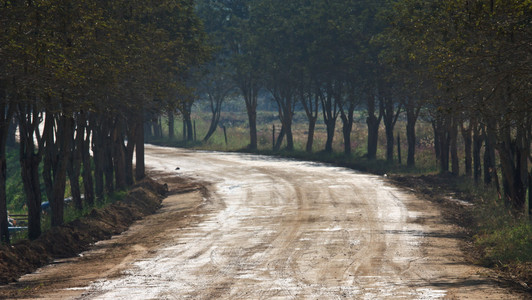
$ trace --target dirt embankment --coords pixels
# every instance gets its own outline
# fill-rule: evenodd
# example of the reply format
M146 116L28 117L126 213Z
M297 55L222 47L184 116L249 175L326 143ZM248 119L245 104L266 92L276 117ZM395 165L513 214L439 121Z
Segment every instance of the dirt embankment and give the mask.
M508 265L495 264L484 259L484 249L474 244L473 240L476 233L475 227L477 226L474 215L474 205L477 200L474 195L456 190L456 184L457 178L441 175L403 176L397 175L393 175L389 177L395 184L411 190L421 195L422 198L429 200L437 205L440 209L444 218L449 222L458 226L462 237L462 241L460 245L469 262L475 264L489 267L493 272L486 275L498 281L503 285L509 285L518 289L522 289L532 294L532 263L516 263Z
M34 241L25 240L10 246L0 245L0 284L5 284L16 281L22 275L31 272L55 259L60 258L72 257L88 249L90 245L100 240L107 239L126 230L134 221L154 212L160 207L163 197L167 192L167 186L158 183L151 179L147 178L135 185L123 200L100 209L93 209L89 215L59 227L53 228Z

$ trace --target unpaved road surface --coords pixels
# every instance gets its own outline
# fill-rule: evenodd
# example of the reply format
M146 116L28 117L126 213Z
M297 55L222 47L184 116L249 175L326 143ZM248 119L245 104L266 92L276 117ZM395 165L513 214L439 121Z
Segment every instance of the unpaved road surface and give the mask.
M487 270L467 264L460 250L455 227L444 223L437 209L429 202L388 184L384 178L320 164L241 154L202 152L147 146L146 161L152 172L156 172L174 189L172 177L190 177L206 183L207 189L198 189L185 194L172 195L164 201L160 212L137 223L127 232L110 240L97 244L94 250L84 253L82 257L56 263L22 278L20 283L9 287L15 297L91 299L524 299L528 296L500 287L486 276Z

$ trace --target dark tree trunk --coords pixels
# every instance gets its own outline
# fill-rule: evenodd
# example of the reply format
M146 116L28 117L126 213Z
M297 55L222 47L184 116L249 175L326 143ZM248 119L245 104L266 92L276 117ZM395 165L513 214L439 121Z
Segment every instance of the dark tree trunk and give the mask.
M137 123L137 127L136 134L137 132L136 145L136 158L135 175L135 179L138 181L142 180L145 176L145 167L144 144L144 132L142 129L144 122L143 118L143 114L141 113L138 118Z
M422 103L413 99L409 97L405 99L405 106L407 121L406 128L407 142L408 146L407 159L407 167L415 167L415 155L417 143L416 138L416 134L415 127L422 107Z
M401 145L400 136L398 133L397 138L397 148L398 164L400 165L402 164L401 149Z
M415 161L416 139L416 135L415 128L416 120L412 120L411 118L407 116L407 123L406 127L407 139L408 146L407 161L407 166L410 167L414 167L415 165Z
M279 151L281 147L283 141L286 134L285 129L284 131L284 126L281 126L281 129L274 145L273 151Z
M171 140L175 138L175 119L173 110L169 109L168 113L168 138Z
M309 119L308 130L306 146L306 152L310 153L312 152L314 137L316 121L317 121L317 118L312 118L314 119Z
M436 118L431 121L432 129L433 127L434 145L435 157L437 161L441 161L441 150L442 146L440 145L441 137L441 123L440 118Z
M127 143L125 149L125 177L126 183L129 187L134 184L133 168L133 160L134 152L137 136L136 129L137 131L137 124L135 120L130 120L126 123L128 123L127 130Z
M511 134L511 130L508 126L501 130L503 131L501 142L497 144L497 147L500 159L502 176L504 189L505 199L516 212L525 212L526 194L527 185L526 184L527 178L525 175L528 170L527 161L528 157L527 148L529 147L524 140L523 130L518 127L515 139L512 139ZM524 168L525 172L522 172Z
M250 130L250 143L248 147L249 150L256 150L258 146L257 134L256 113L256 106L251 108L247 109L248 119Z
M366 122L368 128L367 155L368 160L375 160L377 151L378 140L379 128L380 124L383 114L382 109L379 109L379 116L375 116L376 109L375 104L375 100L374 96L370 95L367 102L367 108L368 116Z
M306 152L311 153L312 151L314 139L315 127L317 121L319 106L319 98L317 93L313 94L309 92L308 95L305 95L305 92L301 90L300 93L300 100L304 108L308 121L308 130L306 146Z
M347 114L343 109L341 110L342 130L344 142L344 153L346 156L350 156L352 152L351 145L351 134L354 121L354 117L355 101L353 97L349 103L347 110Z
M66 184L67 168L68 162L70 158L70 152L73 130L72 132L73 122L72 117L63 114L58 117L57 125L58 124L55 143L49 135L47 138L45 151L51 147L57 149L47 154L47 156L51 154L57 154L57 159L49 159L53 162L52 169L53 177L52 188L52 197L49 199L51 211L51 226L57 226L62 225L64 220L64 197Z
M495 163L495 134L493 124L486 126L485 135L485 142L484 165L484 181L486 185L493 184L496 188L500 195L500 187L499 180Z
M39 237L41 233L41 196L38 169L41 159L41 153L42 147L36 148L34 140L35 131L38 130L38 126L40 117L38 108L33 105L23 104L19 104L18 114L20 134L20 153L21 175L26 197L26 203L28 210L28 238L33 240Z
M13 114L10 123L11 125L9 126L7 140L7 145L14 148L15 147L17 146L16 137L16 132L18 125L18 123L17 118L13 118Z
M451 117L450 127L449 131L450 139L451 163L451 167L452 173L455 176L459 176L460 171L459 170L458 144L458 125L457 118L455 117Z
M103 149L103 166L105 177L105 191L109 194L114 192L115 188L114 184L113 149L113 141L111 136L110 127L110 123L108 119L104 122Z
M126 165L124 140L122 120L117 120L112 131L112 140L113 164L115 177L115 181L116 189L120 190L124 190L126 187Z
M82 173L84 190L85 202L88 207L92 207L94 204L95 195L94 194L94 186L91 161L90 150L91 132L86 123L86 118L85 121L79 124L85 127L85 134L83 142L81 151L82 155L82 160L83 166Z
M74 205L77 210L83 210L83 205L81 197L81 192L79 180L81 171L82 155L81 151L83 146L84 138L84 126L78 123L85 121L81 119L81 114L79 114L77 120L76 135L73 139L71 149L71 153L69 161L67 168L67 172L70 183L72 199Z
M394 158L394 128L401 110L401 103L398 107L396 113L393 100L390 96L386 96L381 99L383 110L383 117L385 128L386 142L387 140L386 151L386 157L388 162L393 162Z
M481 151L483 140L481 133L481 129L476 119L472 119L471 122L472 122L471 126L473 134L473 148L472 152L473 162L473 175L475 182L479 182L481 178Z
M7 103L6 95L2 93L1 98L2 103L0 107L0 243L4 243L9 244L10 242L8 218L7 211L6 181L7 177L6 171L7 167L6 156L6 148L9 132L10 125L12 122L14 111L14 106Z
M103 116L95 117L97 116L91 116L90 122L92 130L92 145L93 157L95 168L94 172L95 194L97 200L102 201L104 197L104 145L104 139L103 124Z
M451 123L450 116L439 116L436 120L433 127L436 131L434 136L438 138L439 152L440 172L445 173L449 172L450 152L451 135L450 132Z
M463 139L464 143L464 152L465 160L464 158L465 168L465 172L466 176L471 177L472 173L472 122L470 119L468 127L464 127L464 122L461 122L461 126L460 126Z
M336 125L337 118L339 113L339 96L340 92L336 90L336 96L332 81L327 81L326 94L324 96L320 90L320 98L322 106L322 111L324 122L326 126L326 131L327 135L325 147L325 152L332 153L333 149L333 143Z
M203 139L204 142L208 141L210 137L214 134L218 126L219 121L220 117L220 111L214 111L211 117L211 120L209 128L204 138Z

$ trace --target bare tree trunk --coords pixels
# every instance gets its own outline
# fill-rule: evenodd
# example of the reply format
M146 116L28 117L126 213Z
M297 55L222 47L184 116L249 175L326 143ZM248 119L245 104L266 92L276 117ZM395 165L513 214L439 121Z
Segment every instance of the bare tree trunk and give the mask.
M335 131L336 123L339 112L339 103L337 98L338 97L334 95L333 84L331 81L327 81L326 95L320 95L320 99L322 104L322 111L324 122L326 125L326 129L327 135L325 147L325 152L332 153L333 149L333 143Z
M111 130L110 126L110 120L106 119L104 123L103 140L104 141L103 145L103 166L105 177L105 190L108 194L113 193L115 189L114 182L113 154L113 143L110 130Z
M88 120L84 116L84 121L78 125L85 127L85 134L83 138L82 150L81 148L83 166L82 173L84 190L85 202L91 208L94 204L94 187L90 152L91 130L87 126L86 121Z
M401 103L398 107L396 113L395 110L393 100L391 97L388 96L381 98L383 110L383 117L385 128L386 139L387 143L386 148L386 156L388 162L393 162L394 158L394 128L401 110Z
M103 200L104 194L104 145L104 139L103 124L103 116L96 116L92 115L90 122L92 130L92 149L94 156L93 156L95 168L94 173L95 189L95 193L96 199L100 201ZM84 164L84 168L86 167Z
M52 211L52 226L58 226L63 224L63 221L65 198L66 174L68 162L70 155L70 144L72 140L72 117L62 114L59 118L57 132L57 152L59 157L55 162L55 166L52 167L53 171L52 198L48 199L50 202L50 207ZM51 141L49 137L47 141Z
M442 124L439 128L439 133L438 133L440 149L440 169L441 173L445 173L449 172L449 166L450 144L450 134L449 130L450 124L450 117L446 116Z
M375 108L375 101L374 97L370 95L367 102L367 108L368 116L366 120L367 125L368 129L368 135L367 156L368 160L372 160L376 159L378 140L379 127L383 114L381 108L378 116L379 117L375 116L376 109Z
M84 139L84 126L78 123L83 121L79 119L82 117L78 114L76 131L76 135L71 143L71 153L69 161L67 168L67 172L70 183L72 199L74 205L77 210L83 210L83 205L81 197L81 192L79 180L81 171L82 154L81 153L83 145Z
M350 156L352 152L351 145L351 134L354 121L354 117L355 101L353 95L349 102L348 108L347 109L347 114L342 107L341 112L341 117L343 126L342 130L344 142L344 153L346 156Z
M281 126L281 129L274 145L273 151L279 151L281 147L283 141L286 134L284 127L285 126Z
M174 111L170 109L169 109L167 113L168 115L168 137L170 140L174 139L175 135L175 122Z
M315 117L309 119L308 130L306 146L306 152L310 153L312 152L314 137L316 121L317 121L317 117Z
M471 125L472 130L473 134L473 175L475 182L479 182L481 178L481 150L483 141L481 133L481 129L476 119L471 119L472 124Z
M113 162L115 178L116 189L120 190L124 190L126 187L126 177L125 170L126 172L125 151L123 129L122 120L118 119L115 123L114 127L112 130L112 144Z
M127 143L125 149L125 176L126 183L129 187L134 184L133 169L133 160L134 150L136 142L137 136L137 125L136 121L130 119L126 122L128 123L127 130ZM132 118L135 119L137 118Z
M459 168L458 145L458 127L457 116L452 116L451 119L449 132L450 136L450 140L451 162L451 166L452 174L455 176L459 176L460 173Z
M28 210L28 238L33 240L39 237L41 233L41 195L38 170L42 154L42 147L35 148L34 136L40 122L40 112L36 105L19 103L17 115L18 115L20 134L20 159L22 180L26 197L26 203Z
M499 180L495 164L495 129L493 124L486 126L485 132L484 137L485 135L485 142L484 165L484 181L486 185L493 184L496 188L500 195L500 189Z
M7 166L6 157L6 149L9 132L9 128L13 118L14 110L14 105L7 103L7 100L3 90L0 90L3 94L1 95L0 118L0 243L10 244L10 239L8 227L9 227L8 221L7 208L6 181L7 177L6 170Z
M136 131L137 135L136 142L136 158L135 175L135 179L138 181L142 180L145 176L145 167L144 144L144 131L142 130L144 122L143 118L144 114L140 113L137 122L137 127Z
M460 125L461 132L464 142L465 168L465 172L466 176L471 177L472 173L472 122L470 119L468 127L464 127L464 122L462 121Z

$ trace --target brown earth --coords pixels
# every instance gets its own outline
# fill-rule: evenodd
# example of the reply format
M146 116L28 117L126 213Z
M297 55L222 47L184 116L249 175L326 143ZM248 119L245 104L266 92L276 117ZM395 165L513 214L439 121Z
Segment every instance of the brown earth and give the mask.
M134 221L154 212L159 208L163 197L166 193L166 187L150 179L145 179L134 186L122 201L110 205L101 209L93 209L88 216L58 227L53 228L34 241L23 240L11 246L1 245L0 250L0 285L16 281L21 275L31 272L44 265L53 261L53 259L72 257L86 250L97 241L109 238L126 230Z
M390 176L390 180L397 185L409 189L425 199L429 200L436 205L442 213L442 215L447 222L458 225L457 230L462 236L460 246L467 260L471 263L485 266L491 269L485 274L503 285L512 286L513 288L520 289L532 294L532 263L528 263L500 264L488 261L484 257L484 249L478 246L473 243L473 236L475 232L474 204L478 201L471 193L456 190L457 182L460 178L438 174L440 175L430 175L412 176L394 175Z

